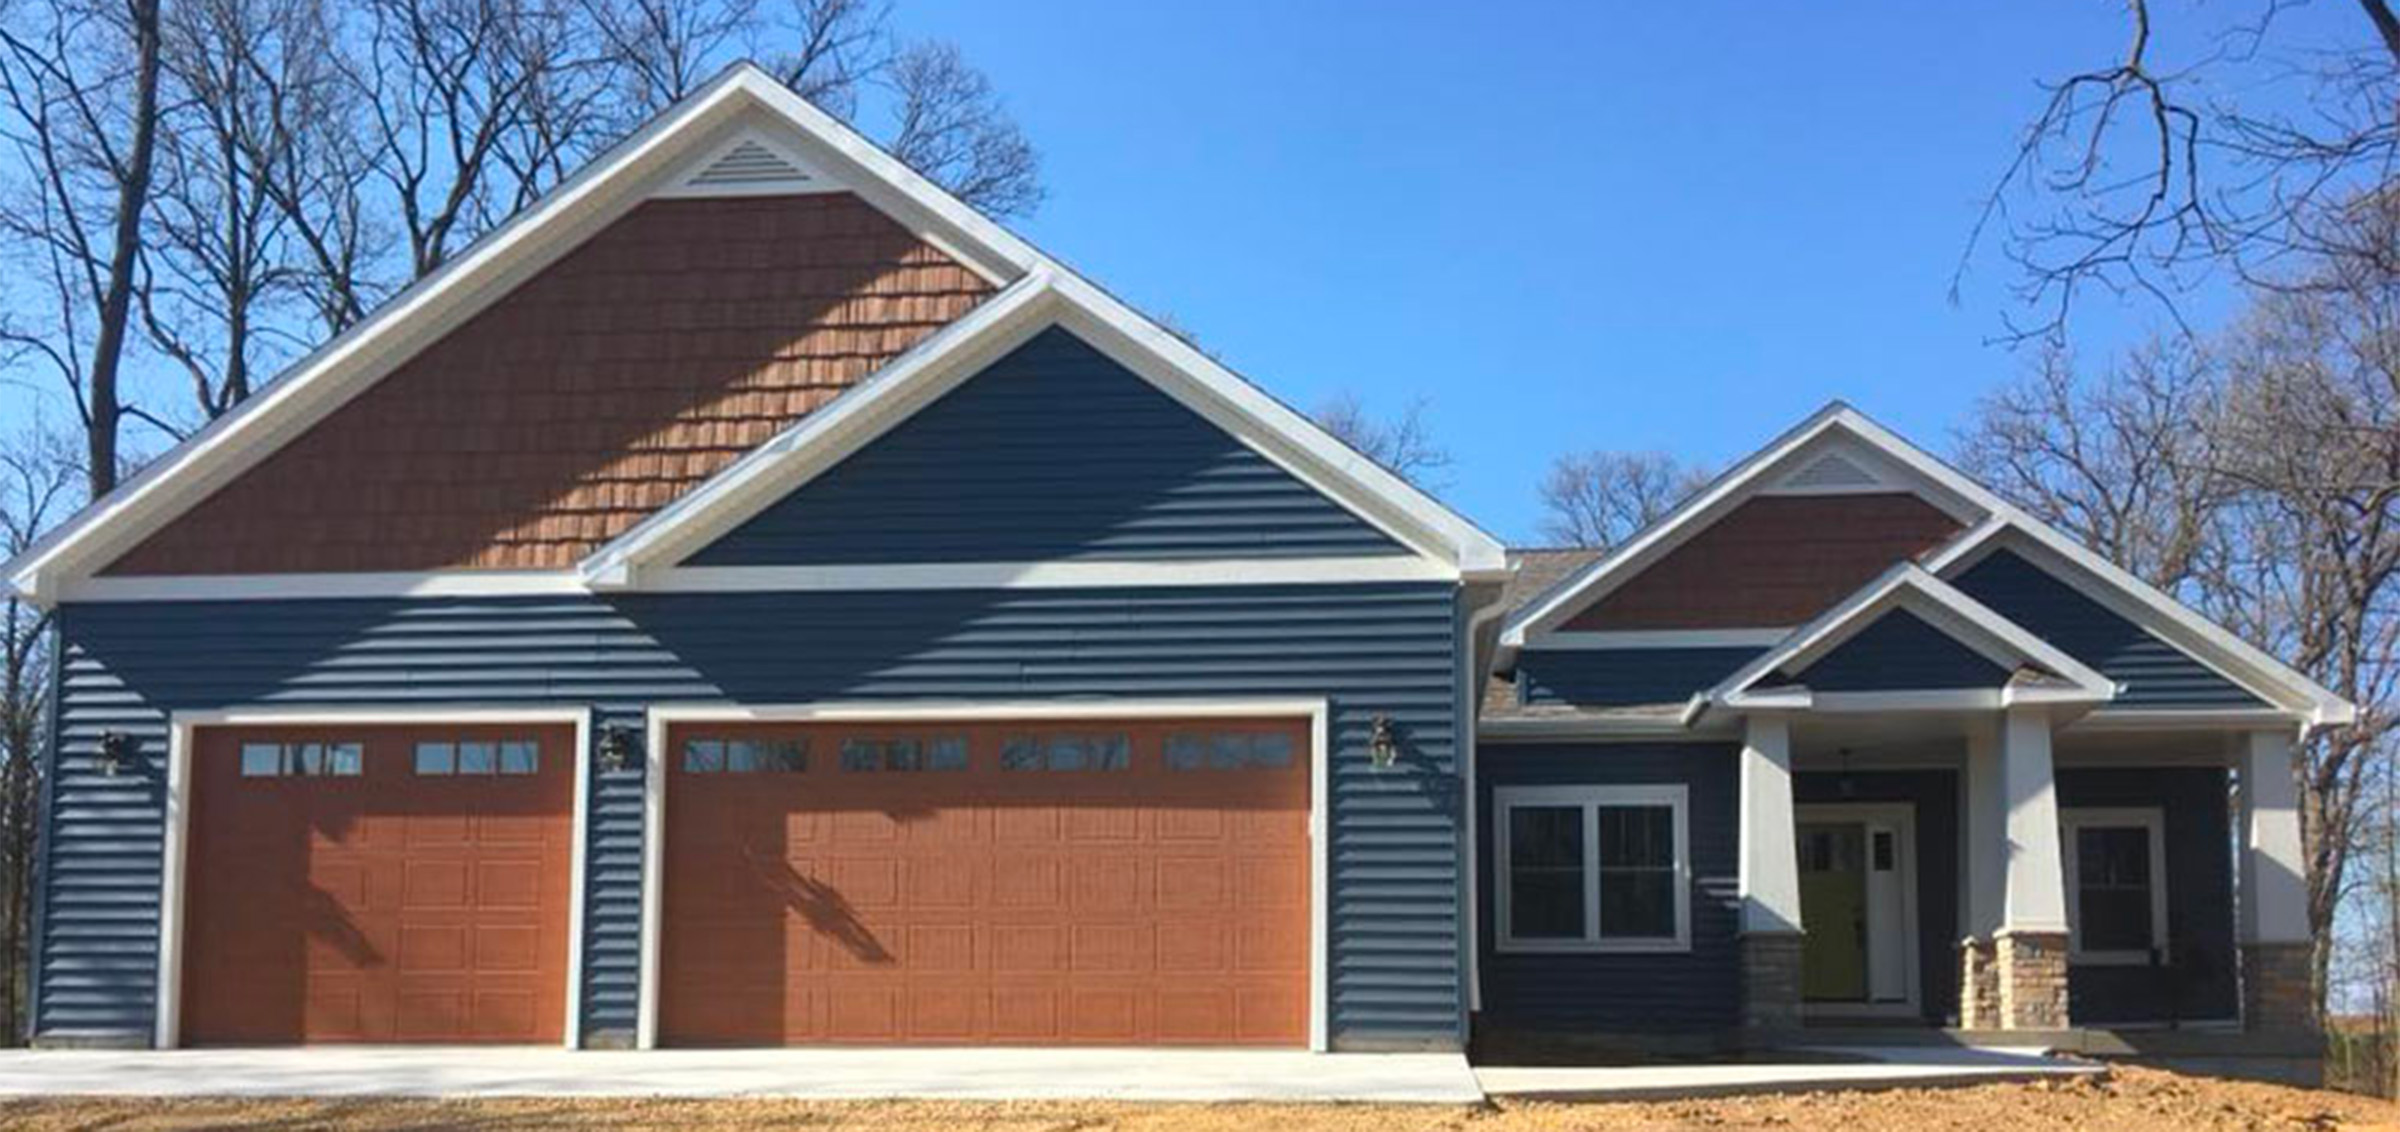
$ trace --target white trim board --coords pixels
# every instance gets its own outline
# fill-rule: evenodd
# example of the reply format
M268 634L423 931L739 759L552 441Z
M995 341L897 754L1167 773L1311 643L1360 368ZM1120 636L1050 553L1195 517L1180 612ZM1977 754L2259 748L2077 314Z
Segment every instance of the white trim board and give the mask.
M168 771L164 807L156 1001L153 1036L155 1049L179 1049L190 810L191 768L197 729L225 727L365 727L509 724L572 724L575 735L575 784L572 801L568 954L564 1048L581 1048L585 925L592 710L584 707L490 707L299 705L176 711L169 718Z
M1494 951L1501 954L1689 954L1692 946L1691 903L1694 872L1689 845L1689 787L1682 783L1658 784L1571 784L1495 786L1491 803L1494 832ZM1613 808L1651 808L1668 806L1672 813L1674 928L1672 936L1608 936L1601 921L1602 887L1607 866L1601 859L1597 811ZM1512 809L1575 808L1580 826L1583 929L1578 937L1515 937L1512 928L1513 880L1508 817Z
M645 835L643 844L636 1049L650 1050L658 1047L659 999L667 790L672 753L667 742L670 727L696 723L812 722L892 722L1193 719L1220 718L1305 718L1311 723L1311 864L1309 1049L1318 1053L1330 1050L1330 713L1330 702L1320 697L1239 699L1211 698L1104 701L913 701L905 703L839 702L745 705L703 703L655 704L649 707L643 754Z
M1619 649L1691 649L1702 648L1767 647L1780 643L1789 637L1795 627L1664 630L1555 631L1531 637L1521 646L1523 651L1561 651Z
M2169 963L2170 934L2168 917L2170 869L2166 857L2164 809L2157 807L2060 807L2059 818L2070 942L2066 961L2072 966L2140 966ZM2145 831L2148 857L2148 891L2151 949L2141 951L2084 949L2081 936L2079 833L2084 828L2139 828Z

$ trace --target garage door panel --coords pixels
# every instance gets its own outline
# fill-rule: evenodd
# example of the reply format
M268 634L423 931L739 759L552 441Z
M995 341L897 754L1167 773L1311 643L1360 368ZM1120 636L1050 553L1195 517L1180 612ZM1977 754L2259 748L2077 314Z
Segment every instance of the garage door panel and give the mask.
M562 725L380 726L201 729L194 750L183 984L183 1040L192 1043L559 1041L564 1029L574 729ZM418 773L412 748L426 738L529 741L539 746L539 763L521 774L433 778ZM245 746L262 751L328 743L355 744L352 773L295 773L293 763L245 768Z
M1293 720L1146 723L680 725L669 732L660 1038L684 1044L912 1043L1301 1044L1306 1040L1308 880L1306 725ZM685 757L692 743L729 751L736 742L806 745L807 768L745 773ZM1173 733L1231 737L1222 763L1169 769L1164 749ZM949 767L846 769L873 761L876 743L927 751L950 739ZM1254 745L1274 757L1245 764Z

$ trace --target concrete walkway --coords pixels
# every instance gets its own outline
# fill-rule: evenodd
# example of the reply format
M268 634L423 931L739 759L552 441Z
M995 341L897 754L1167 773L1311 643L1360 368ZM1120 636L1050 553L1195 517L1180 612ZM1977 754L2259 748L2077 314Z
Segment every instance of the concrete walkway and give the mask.
M1463 1056L1455 1054L1313 1054L1294 1051L1078 1049L884 1049L584 1051L515 1047L321 1047L317 1048L150 1051L16 1050L0 1052L0 1095L91 1095L162 1097L226 1096L593 1097L765 1097L833 1100L896 1098L996 1100L1091 1099L1158 1101L1331 1101L1472 1104L1484 1097Z
M1495 1098L1554 1101L1633 1101L1764 1093L1947 1086L2105 1074L2105 1068L2095 1063L2051 1058L2045 1049L1845 1047L1795 1050L1793 1062L1731 1062L1621 1067L1478 1067L1474 1072L1484 1090Z

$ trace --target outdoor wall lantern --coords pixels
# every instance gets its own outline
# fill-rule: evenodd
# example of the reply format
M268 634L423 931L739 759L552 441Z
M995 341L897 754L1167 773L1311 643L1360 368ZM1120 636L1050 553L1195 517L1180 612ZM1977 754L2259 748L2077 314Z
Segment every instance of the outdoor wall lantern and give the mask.
M619 772L631 767L638 752L638 740L632 727L621 724L612 724L603 729L599 746L599 761L601 769L610 772Z
M124 774L130 769L136 751L136 741L133 735L117 731L107 731L101 737L99 754L95 765L102 775L114 777Z
M1372 766L1376 769L1388 769L1394 765L1398 752L1398 746L1391 717L1386 714L1378 714L1372 719L1369 750Z

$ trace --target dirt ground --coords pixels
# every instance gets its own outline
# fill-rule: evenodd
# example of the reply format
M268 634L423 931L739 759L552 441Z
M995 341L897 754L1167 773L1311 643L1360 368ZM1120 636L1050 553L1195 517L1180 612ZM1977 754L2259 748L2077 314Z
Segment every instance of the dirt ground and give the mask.
M453 1128L662 1130L691 1128L1020 1132L1597 1132L1621 1129L1796 1129L1817 1128L1935 1130L2105 1129L2130 1131L2400 1129L2400 1105L2342 1094L2195 1078L2128 1067L2103 1080L1870 1093L1823 1093L1759 1098L1628 1104L1508 1104L1489 1108L1361 1106L877 1102L838 1104L764 1101L204 1101L160 1102L59 1099L0 1103L0 1128L121 1132L215 1128L428 1130Z

